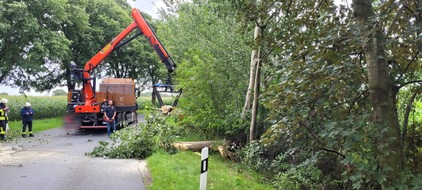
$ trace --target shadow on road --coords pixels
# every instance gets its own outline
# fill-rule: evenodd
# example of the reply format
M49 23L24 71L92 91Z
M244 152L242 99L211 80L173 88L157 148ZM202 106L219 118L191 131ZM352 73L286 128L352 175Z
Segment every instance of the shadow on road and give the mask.
M89 135L96 136L103 136L107 134L107 129L83 129L79 130L76 130L72 132L68 132L68 135L71 136L85 136Z

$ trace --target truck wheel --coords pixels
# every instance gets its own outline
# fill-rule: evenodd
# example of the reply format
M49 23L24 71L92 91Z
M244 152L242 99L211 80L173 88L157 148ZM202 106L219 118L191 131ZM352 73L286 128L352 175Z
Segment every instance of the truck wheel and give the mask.
M135 110L133 113L132 111L132 119L133 117L132 121L135 123L138 123L138 114Z
M123 128L123 122L124 122L123 118L123 114L121 113L119 113L117 117L117 120L118 124L116 124L116 129L119 130L122 128Z

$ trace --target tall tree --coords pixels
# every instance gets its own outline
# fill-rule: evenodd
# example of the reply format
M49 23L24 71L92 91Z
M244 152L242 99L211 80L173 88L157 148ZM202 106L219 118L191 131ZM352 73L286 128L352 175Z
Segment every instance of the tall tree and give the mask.
M385 146L385 150L378 150L378 159L381 170L386 171L387 175L386 186L391 186L403 170L404 159L403 154L403 147L400 134L400 128L396 106L396 99L397 91L394 87L391 81L391 77L384 47L385 41L385 37L382 31L382 26L376 23L377 20L372 5L372 1L368 0L353 0L353 10L354 16L359 26L364 39L363 50L366 59L368 78L368 88L372 111L372 121L376 129L379 133L376 143L381 146Z
M251 121L249 131L250 131L249 136L249 141L252 142L256 137L256 132L258 105L259 101L260 87L260 74L261 58L260 54L261 49L260 48L259 43L263 30L259 19L255 24L254 34L254 42L258 44L253 48L251 55L250 73L249 80L249 84L247 90L245 99L245 103L241 115L243 121L247 112L252 109ZM251 109L251 102L252 92L253 94L253 103ZM259 4L259 0L257 3Z
M67 57L68 46L70 42L63 33L63 29L61 23L68 18L69 14L65 10L67 0L33 0L27 1L5 0L0 0L0 7L0 83L6 85L17 86L22 90L26 90L33 86L37 89L50 88L49 82L60 80L58 76L53 68L61 64L63 59Z
M240 127L240 116L244 100L244 90L247 86L248 67L250 48L246 45L245 34L236 32L240 26L235 20L232 9L227 4L210 1L196 1L174 5L170 3L171 7L178 8L162 16L165 20L158 27L158 34L178 65L176 72L176 81L184 91L179 107L184 110L186 122L200 130L206 131L207 136L222 136L227 135L233 137L245 138L247 131L244 127Z
M269 88L264 88L262 100L270 111L269 117L265 119L271 126L258 141L251 144L250 155L264 155L250 165L255 168L266 161L283 164L283 169L275 169L283 174L275 177L276 183L292 182L302 188L319 188L301 180L301 177L309 179L314 176L303 174L299 177L292 173L307 168L316 168L315 173L322 172L324 176L333 179L341 179L341 184L327 184L319 179L313 179L334 188L377 188L391 186L398 188L402 185L412 187L413 184L398 176L405 176L404 164L420 158L411 157L407 160L403 159L401 137L403 135L397 114L397 91L418 86L414 85L420 82L420 27L419 1L380 1L372 2L366 1L365 8L352 8L347 4L335 4L331 1L262 1L261 6L256 6L250 1L230 1L238 10L240 21L246 25L253 23L267 14L266 31L261 40L261 51L273 58L272 62L264 61L262 69L270 73ZM244 27L251 34L250 28ZM268 5L270 9L261 8Z
M0 0L0 83L6 85L17 86L23 91L32 88L39 91L49 90L57 86L67 85L70 90L73 84L70 78L69 66L70 62L74 62L81 67L106 44L133 21L130 15L131 8L125 0L77 0L67 4L67 0L28 1ZM149 66L158 64L157 56L152 54L152 49L142 37L123 47L124 53L112 54L98 71L99 76L129 77L143 81L150 80L148 74ZM147 19L151 19L149 15L144 15Z
M65 33L68 38L72 40L70 56L63 65L66 69L66 75L68 88L73 88L73 82L69 77L68 64L73 61L78 65L82 66L100 50L104 46L128 26L133 20L130 13L131 9L130 5L126 1L118 0L110 0L106 1L100 0L82 0L69 5L68 10L78 15L64 23L66 27ZM111 54L96 70L96 77L100 78L104 77L131 78L135 79L141 87L147 82L151 81L148 70L151 65L155 66L159 63L157 57L154 53L147 40L142 35ZM145 18L152 24L152 19L149 15L142 13Z
M87 11L87 7L92 3L88 0L76 0L66 6L66 11L73 14L62 23L63 27L63 31L67 39L71 40L71 44L69 46L70 50L68 52L69 56L64 59L60 70L63 77L63 81L67 87L69 92L73 87L73 82L70 75L70 69L69 64L72 62L79 64L83 63L95 54L96 45L93 41L95 34L93 34L93 29L89 21L89 15Z

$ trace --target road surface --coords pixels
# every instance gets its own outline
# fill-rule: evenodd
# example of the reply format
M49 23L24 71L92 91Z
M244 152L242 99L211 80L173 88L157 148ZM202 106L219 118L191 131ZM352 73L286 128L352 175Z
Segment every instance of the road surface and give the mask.
M94 158L85 155L85 153L92 151L100 140L109 141L105 130L76 131L68 133L62 128L45 131L35 135L37 137L21 139L16 142L8 143L3 143L0 147L0 189L15 190L32 190L36 189L45 190L106 190L110 189L141 190L145 189L143 178L147 172L145 161L130 159L116 159Z

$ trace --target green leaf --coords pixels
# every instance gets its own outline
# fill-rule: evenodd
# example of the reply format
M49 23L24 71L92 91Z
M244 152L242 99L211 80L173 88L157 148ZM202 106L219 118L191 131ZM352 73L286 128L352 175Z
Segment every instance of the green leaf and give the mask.
M374 179L380 184L383 184L386 180L386 176L383 174L377 173L374 175Z

